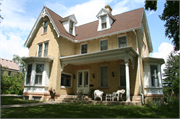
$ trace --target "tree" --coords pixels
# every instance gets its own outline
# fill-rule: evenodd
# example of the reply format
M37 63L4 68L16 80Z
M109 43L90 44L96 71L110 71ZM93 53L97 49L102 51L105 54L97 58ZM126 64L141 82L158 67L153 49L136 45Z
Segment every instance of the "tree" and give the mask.
M167 90L172 89L173 89L173 90L176 95L179 94L179 57L180 53L176 54L175 54L171 52L167 59L167 61L165 65L164 73L163 75L167 78L163 79L163 80L168 83L172 83L172 86L168 86L167 89Z
M26 65L26 64L22 59L26 57L21 57L17 55L13 55L13 59L12 60L16 62L20 68L20 69L23 73Z
M166 3L164 5L164 10L162 14L163 15L159 15L159 18L164 21L165 21L165 36L169 38L170 39L172 39L172 43L175 47L176 52L178 49L179 51L179 1L166 1ZM145 1L145 9L148 10L152 10L156 11L157 9L157 1Z

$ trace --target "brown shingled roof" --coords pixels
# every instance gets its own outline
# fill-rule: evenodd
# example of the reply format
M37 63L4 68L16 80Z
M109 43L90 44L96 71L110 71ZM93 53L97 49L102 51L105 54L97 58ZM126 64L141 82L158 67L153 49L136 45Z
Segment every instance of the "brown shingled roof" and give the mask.
M65 18L63 18L48 8L46 7L56 26L60 33L61 34L73 40L84 40L86 39L100 36L112 33L126 30L136 28L141 26L141 24L143 13L144 8L142 8L127 12L120 14L114 16L116 20L112 25L110 29L102 31L97 31L98 27L98 20L93 22L89 23L79 26L77 26L75 30L76 36L70 35L72 34L67 33L65 29L60 21L61 20Z
M15 62L11 60L4 59L0 58L0 63L3 67L7 67L8 69L19 70L19 68L16 62Z

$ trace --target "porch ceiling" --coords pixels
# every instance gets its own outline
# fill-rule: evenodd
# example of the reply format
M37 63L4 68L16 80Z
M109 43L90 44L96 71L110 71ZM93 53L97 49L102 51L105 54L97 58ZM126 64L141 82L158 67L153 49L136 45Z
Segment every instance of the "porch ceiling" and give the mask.
M137 52L131 47L125 47L123 48L115 49L103 51L96 52L83 54L77 55L68 56L64 57L60 57L61 62L63 66L68 65L66 64L78 65L87 64L103 62L113 61L121 59L124 60L126 59L124 58L133 59L137 56L138 56Z

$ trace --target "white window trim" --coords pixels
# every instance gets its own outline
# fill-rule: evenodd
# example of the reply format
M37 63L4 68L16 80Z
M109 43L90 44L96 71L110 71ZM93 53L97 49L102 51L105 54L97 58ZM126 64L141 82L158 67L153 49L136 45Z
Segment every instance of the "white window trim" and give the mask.
M45 81L44 77L45 69L45 64L36 62L35 65L35 73L34 82L34 86L44 86L44 79ZM35 84L36 78L36 68L37 64L44 65L42 75L42 81L41 82L43 83L39 84Z
M81 46L87 44L87 52L88 54L88 43L84 43L80 44L80 55L81 53L82 55L81 50L82 52L82 47ZM82 53L85 54L86 54L86 53Z
M109 88L109 66L107 65L101 65L99 69L99 87L102 88ZM101 84L101 67L104 67L102 66L107 66L108 68L108 74L107 72L108 78L108 86L106 87L102 87Z
M44 20L46 21L43 21L43 27L42 34L47 33L47 32L48 31L44 32L44 23L47 21L49 25L49 21L48 20ZM48 24L47 27L48 29Z
M61 72L61 76L62 74L71 75L71 86L70 87L68 86L61 86L61 83L60 86L62 88L72 88L73 76L71 73Z
M118 71L118 74L119 74L119 87L126 87L126 86L122 86L120 85L120 81L121 79L120 79L120 65L122 65L122 64L125 65L125 63L119 63L118 67L119 71ZM126 72L126 69L125 69L125 72ZM125 76L126 76L126 73L125 73ZM126 81L126 78L125 81ZM125 68L126 68L126 67Z
M153 88L156 88L156 86L152 86L151 72L151 65L157 66L158 74L158 80L159 86L157 86L157 88L161 87L161 83L163 82L160 82L161 78L160 75L161 73L159 68L159 64L155 63L150 63L149 66L149 73L150 71L149 80L150 78L149 82L149 86Z
M108 39L101 39L103 40L99 40L99 51L105 51L107 50L101 50L101 41L103 41L107 40L107 49L108 51Z
M118 38L121 37L122 37L126 36L126 48L128 45L127 40L127 35L120 35L122 36L117 36L117 46L119 49L119 42Z
M43 48L44 50L43 46L44 47L43 43L39 43L37 49L37 58L39 54L39 45L42 44L42 51L41 58L43 54Z
M49 42L47 41L48 42L44 42L42 47L43 49L42 48L43 52L42 50L43 57L47 57L48 56L48 52L47 51L47 56L44 56L45 44L46 43L48 43L48 50L49 48Z

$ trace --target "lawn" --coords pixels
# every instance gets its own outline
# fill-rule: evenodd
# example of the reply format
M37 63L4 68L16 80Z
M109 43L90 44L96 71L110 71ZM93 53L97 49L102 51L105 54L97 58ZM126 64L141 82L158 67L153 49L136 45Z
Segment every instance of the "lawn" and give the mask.
M159 107L147 106L131 106L111 105L95 105L79 103L60 103L62 104L58 104L46 105L36 106L12 108L2 108L1 111L1 117L4 118L178 118L179 116L179 106L173 107L174 109L172 109L167 105L163 105Z
M11 96L1 96L1 105L5 105L18 104L22 104L35 103L41 102L43 101L30 100L26 100L19 98L21 97Z

